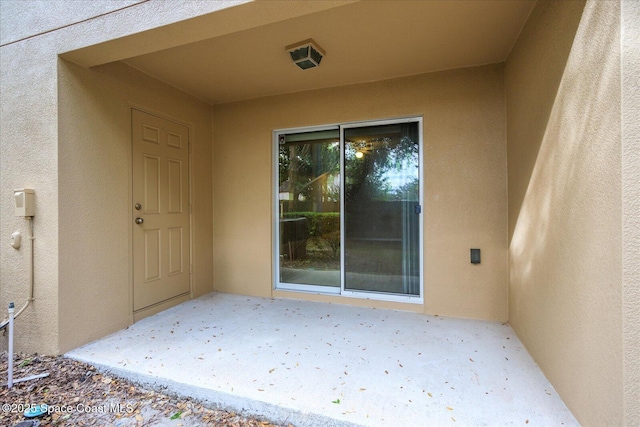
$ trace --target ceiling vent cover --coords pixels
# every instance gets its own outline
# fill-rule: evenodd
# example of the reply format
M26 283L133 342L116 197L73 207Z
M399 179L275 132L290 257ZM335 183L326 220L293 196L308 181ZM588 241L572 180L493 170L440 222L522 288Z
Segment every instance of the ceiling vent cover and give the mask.
M300 68L304 70L314 68L319 66L322 59L326 52L321 48L318 45L313 39L308 39L304 41L290 45L285 48L289 53L293 62Z

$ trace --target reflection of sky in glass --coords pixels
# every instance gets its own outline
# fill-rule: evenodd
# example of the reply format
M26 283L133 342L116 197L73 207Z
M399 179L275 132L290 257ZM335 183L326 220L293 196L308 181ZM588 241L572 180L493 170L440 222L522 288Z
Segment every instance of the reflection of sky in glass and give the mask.
M382 176L389 185L392 191L398 190L410 183L414 182L418 179L419 169L415 162L406 159L402 161L402 166L397 169L395 168L385 171Z
M415 183L419 177L419 168L416 156L411 156L398 159L397 153L394 150L389 153L389 159L388 166L381 176L389 186L390 191L396 191L405 188L408 184ZM393 148L398 148L398 145L393 144Z
M411 199L418 196L413 193L418 191L419 175L418 153L397 152L401 149L399 139L387 141L386 146L372 149L368 146L364 140L360 141L346 141L345 146L345 160L348 162L360 162L368 156L374 155L375 151L386 150L388 157L386 162L377 165L378 175L378 184L377 188L385 193L392 198ZM364 153L365 158L358 158L355 154L359 151Z

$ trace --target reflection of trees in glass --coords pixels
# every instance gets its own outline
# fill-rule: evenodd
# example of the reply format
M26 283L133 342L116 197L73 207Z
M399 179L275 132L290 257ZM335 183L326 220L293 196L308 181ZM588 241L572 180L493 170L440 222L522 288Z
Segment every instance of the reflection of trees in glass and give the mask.
M309 255L313 258L335 260L339 258L340 244L340 219L339 215L340 187L340 146L339 141L327 139L281 144L279 151L279 175L280 193L289 193L283 214L287 218L306 218L309 233L307 237L311 245L307 246Z
M340 216L339 212L326 212L313 215L310 236L312 241L317 249L327 254L329 258L335 260L339 259L340 243Z
M301 210L322 211L323 202L339 202L339 142L335 141L329 142L317 142L311 143L293 143L280 145L279 154L279 168L280 192L291 192L288 211Z
M397 135L381 136L359 142L357 135L345 145L345 167L346 171L345 194L347 200L376 200L380 201L417 200L419 195L419 179L416 168L418 163L419 149L418 143L408 136ZM355 156L358 151L363 153L362 159Z
M415 201L419 200L419 178L417 177L396 190L395 191L395 195L394 200L410 200Z
M286 142L279 145L279 189L283 217L288 218L306 218L308 229L308 254L311 259L338 259L340 252L340 144L336 137L337 132L332 136L319 135L315 132L286 135ZM362 205L351 201L378 202L419 201L419 185L418 166L419 160L418 127L417 123L398 124L345 129L344 157L345 161L345 195L348 208L361 209ZM364 153L360 159L355 156L358 151ZM387 210L393 204L385 204Z

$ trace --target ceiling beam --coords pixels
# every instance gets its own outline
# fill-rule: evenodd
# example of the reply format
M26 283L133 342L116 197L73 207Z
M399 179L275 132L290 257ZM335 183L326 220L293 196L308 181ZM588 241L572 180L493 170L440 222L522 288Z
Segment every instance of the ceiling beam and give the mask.
M281 1L255 0L248 3L138 33L107 41L61 54L62 58L86 67L91 67L125 59L191 43L221 36L330 9L347 5L362 0Z

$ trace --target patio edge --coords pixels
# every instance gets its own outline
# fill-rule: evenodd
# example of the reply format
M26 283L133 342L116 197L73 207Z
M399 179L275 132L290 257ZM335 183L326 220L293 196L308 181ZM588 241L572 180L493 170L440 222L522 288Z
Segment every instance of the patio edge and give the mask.
M277 424L292 425L298 427L306 426L341 427L358 427L363 425L332 418L324 415L311 413L305 413L269 403L187 384L155 376L137 373L129 370L92 362L87 359L66 353L63 357L85 363L95 367L100 373L113 375L154 391L174 397L189 398L212 409L232 411L243 416L258 417Z

